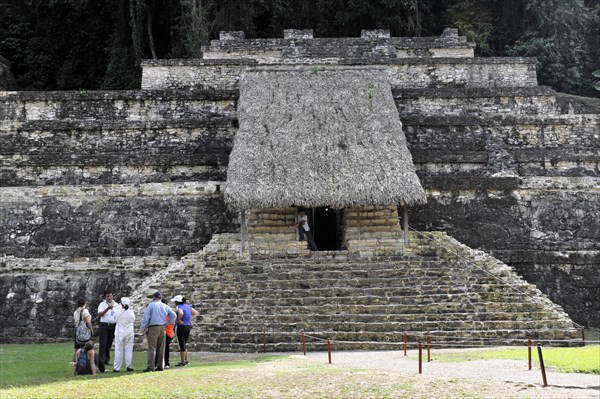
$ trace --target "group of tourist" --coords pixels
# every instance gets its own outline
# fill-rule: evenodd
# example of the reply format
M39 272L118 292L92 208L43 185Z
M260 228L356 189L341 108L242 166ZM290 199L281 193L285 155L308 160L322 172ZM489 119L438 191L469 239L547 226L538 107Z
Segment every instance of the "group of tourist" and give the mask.
M130 309L131 301L129 297L122 297L119 304L113 300L113 292L106 290L104 294L104 298L98 307L99 326L98 331L99 346L97 355L94 349L94 344L91 338L93 334L92 317L86 306L86 300L81 297L78 301L78 308L74 311L75 331L73 363L73 374L94 374L106 371L105 366L110 364L110 351L114 341L115 353L113 372L120 372L124 357L127 371L133 371L132 361L133 357L135 313ZM193 318L199 313L188 304L183 296L177 295L170 300L176 304L176 312L170 308L160 292L156 292L152 297L153 301L146 308L141 325L143 332L147 335L148 347L148 363L145 372L152 371L161 371L170 367L169 360L169 345L176 335L181 360L175 366L183 367L189 364L186 345L189 338ZM87 340L83 339L78 329L87 328L89 332Z

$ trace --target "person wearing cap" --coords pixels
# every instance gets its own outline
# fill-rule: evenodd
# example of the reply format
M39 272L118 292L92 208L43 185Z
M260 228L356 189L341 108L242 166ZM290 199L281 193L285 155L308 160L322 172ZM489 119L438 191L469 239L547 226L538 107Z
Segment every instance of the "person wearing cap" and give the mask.
M199 313L188 304L187 305L186 300L182 295L178 295L170 300L177 304L176 311L177 309L176 331L180 354L180 362L175 365L178 367L184 367L189 363L188 359L186 346L192 326L192 319L196 317Z
M162 295L159 291L153 294L153 301L147 307L144 314L141 326L144 332L147 336L148 345L147 360L147 367L143 372L156 371L162 371L164 367L155 367L156 358L164 359L165 337L165 325L174 323L177 317L174 311L165 304L161 302ZM162 361L160 363L162 366Z
M116 323L115 336L115 347L114 372L119 372L122 365L123 353L125 354L126 367L127 371L133 371L132 361L134 342L134 329L135 315L132 309L130 309L131 302L129 297L123 297L121 300L121 307L115 311L115 319Z

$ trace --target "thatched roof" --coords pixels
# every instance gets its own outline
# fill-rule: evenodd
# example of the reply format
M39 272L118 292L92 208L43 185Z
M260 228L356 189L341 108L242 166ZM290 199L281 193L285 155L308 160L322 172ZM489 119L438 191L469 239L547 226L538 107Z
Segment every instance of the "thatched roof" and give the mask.
M244 72L240 78L240 94L238 106L239 130L236 135L228 169L225 199L229 204L238 209L302 206L308 207L329 206L336 208L360 205L422 204L427 199L415 171L392 95L385 70L378 70L331 66L270 69L253 69Z

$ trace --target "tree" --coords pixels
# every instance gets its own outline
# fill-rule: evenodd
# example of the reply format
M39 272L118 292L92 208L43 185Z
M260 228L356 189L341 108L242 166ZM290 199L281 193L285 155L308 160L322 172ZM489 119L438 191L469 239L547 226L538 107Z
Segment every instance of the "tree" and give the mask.
M593 69L593 63L590 57L593 50L590 46L590 36L598 22L598 9L590 11L581 0L563 0L559 1L535 0L526 0L524 9L525 13L522 23L524 33L514 44L507 47L507 55L537 57L539 63L538 76L541 83L549 85L558 90L569 93L590 93L591 73Z

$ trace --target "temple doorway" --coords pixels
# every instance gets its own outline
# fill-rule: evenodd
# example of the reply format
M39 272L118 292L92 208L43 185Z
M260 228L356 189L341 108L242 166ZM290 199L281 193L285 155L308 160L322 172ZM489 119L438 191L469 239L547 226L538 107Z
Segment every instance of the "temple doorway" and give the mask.
M312 223L311 228L317 246L319 250L340 250L341 238L339 232L342 230L339 228L341 221L341 211L337 211L329 207L318 207L310 210L310 216L312 216Z

